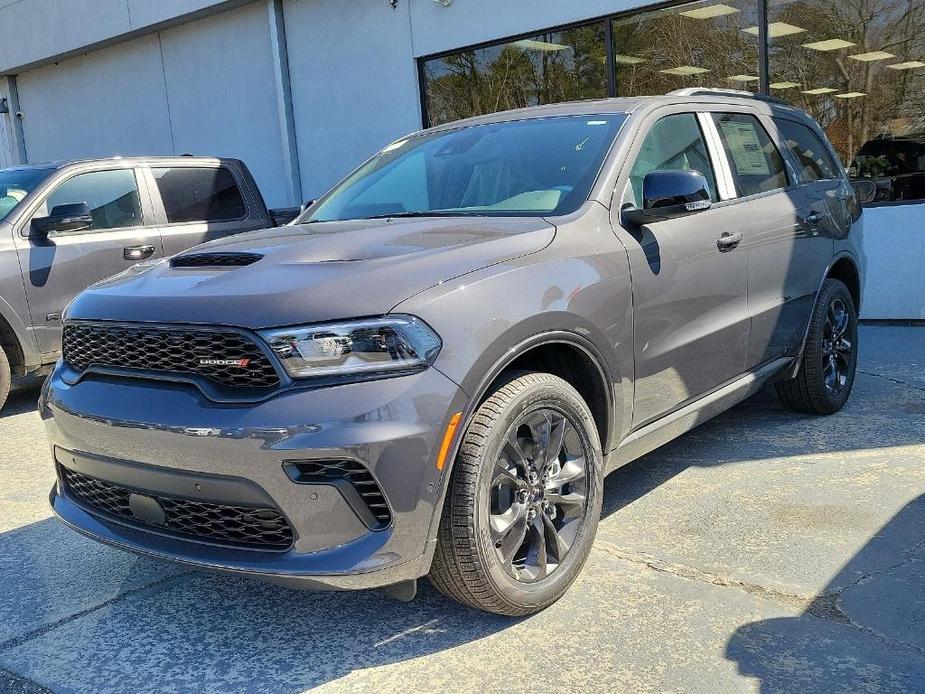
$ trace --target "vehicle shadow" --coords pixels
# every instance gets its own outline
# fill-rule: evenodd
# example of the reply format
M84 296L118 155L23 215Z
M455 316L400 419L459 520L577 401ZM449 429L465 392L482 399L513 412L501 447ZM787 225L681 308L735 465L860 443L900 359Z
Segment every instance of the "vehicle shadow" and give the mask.
M0 421L4 418L18 415L37 410L37 402L43 379L29 378L14 383L14 388L9 395L6 403L0 411Z
M51 518L0 535L0 580L6 589L0 592L0 666L55 690L62 688L75 691L247 691L300 692L358 671L440 652L487 637L521 621L467 609L440 596L425 580L415 601L401 604L374 590L350 593L299 591L248 579L196 572L119 552L83 538Z
M825 692L842 691L921 692L925 686L925 494L905 506L849 561L801 615L796 617L769 619L744 625L737 630L727 644L726 657L737 663L740 674L759 679L761 692Z

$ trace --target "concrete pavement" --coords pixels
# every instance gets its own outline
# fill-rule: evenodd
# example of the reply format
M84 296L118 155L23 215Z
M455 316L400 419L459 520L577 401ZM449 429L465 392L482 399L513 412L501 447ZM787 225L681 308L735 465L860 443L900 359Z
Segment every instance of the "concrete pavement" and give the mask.
M47 493L54 478L41 426L34 409L35 389L15 395L0 419L0 691L246 691L299 692L313 687L333 691L498 691L507 690L736 692L741 691L925 691L925 376L925 328L864 327L861 366L852 400L842 413L826 418L803 417L781 409L769 392L762 394L607 478L602 525L585 571L563 600L536 617L515 621L470 611L447 601L425 584L414 603L396 603L376 592L346 594L297 592L248 580L203 574L139 558L86 541L48 516Z

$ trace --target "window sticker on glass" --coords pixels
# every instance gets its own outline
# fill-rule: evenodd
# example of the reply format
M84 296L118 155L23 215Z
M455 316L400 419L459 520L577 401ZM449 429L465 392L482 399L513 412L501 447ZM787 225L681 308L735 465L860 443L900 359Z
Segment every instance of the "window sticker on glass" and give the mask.
M770 171L767 160L762 150L761 142L754 124L740 121L722 121L720 124L726 139L738 173L742 175L769 175Z

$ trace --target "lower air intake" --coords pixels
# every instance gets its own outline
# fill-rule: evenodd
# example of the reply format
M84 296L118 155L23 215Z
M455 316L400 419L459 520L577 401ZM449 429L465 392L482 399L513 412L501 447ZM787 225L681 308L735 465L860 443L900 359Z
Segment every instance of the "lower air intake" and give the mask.
M66 495L90 511L116 517L135 525L152 528L188 539L243 548L281 551L289 549L293 542L292 529L279 511L271 508L240 507L151 494L142 494L149 504L155 501L161 510L157 521L139 519L133 510L131 498L137 492L60 466Z

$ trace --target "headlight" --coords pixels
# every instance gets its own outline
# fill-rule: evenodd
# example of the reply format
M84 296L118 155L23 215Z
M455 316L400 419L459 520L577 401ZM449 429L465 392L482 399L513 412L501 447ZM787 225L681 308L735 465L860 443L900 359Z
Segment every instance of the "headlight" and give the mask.
M432 363L440 350L441 342L438 336L423 322L411 316L396 315L387 317L318 325L268 330L260 333L280 360L291 377L296 378L371 374L420 369Z

